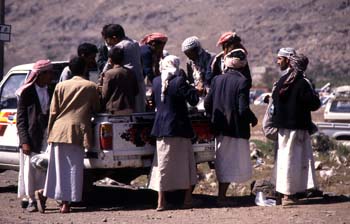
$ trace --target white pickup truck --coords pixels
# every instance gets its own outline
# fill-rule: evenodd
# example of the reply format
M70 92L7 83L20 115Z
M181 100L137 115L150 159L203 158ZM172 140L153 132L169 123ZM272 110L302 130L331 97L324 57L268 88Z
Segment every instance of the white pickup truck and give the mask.
M146 113L136 113L129 116L116 116L109 114L98 114L93 118L92 122L94 133L94 146L92 150L86 151L84 161L85 171L84 169L85 180L91 182L105 177L109 177L123 183L127 183L140 175L149 173L152 162L155 149L155 139L149 135L152 128L155 112L148 112ZM16 124L16 115L17 99L15 95L16 89L22 84L29 73L33 64L27 64L14 67L9 71L0 84L0 170L5 170L9 169L18 170L19 164L19 148ZM212 161L215 153L214 144L214 139L209 130L209 124L202 111L193 110L190 114L193 127L196 133L196 137L192 140L195 157L197 163ZM57 82L62 69L67 65L67 62L53 62L55 72L56 76L53 82L52 89ZM90 80L96 80L96 74L90 72Z

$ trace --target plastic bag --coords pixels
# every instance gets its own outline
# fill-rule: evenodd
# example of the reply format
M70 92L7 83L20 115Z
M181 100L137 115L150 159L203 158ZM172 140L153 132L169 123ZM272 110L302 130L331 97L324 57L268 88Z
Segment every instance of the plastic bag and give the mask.
M255 200L255 204L259 206L276 206L276 200L270 199L266 199L266 198L263 192L257 192Z

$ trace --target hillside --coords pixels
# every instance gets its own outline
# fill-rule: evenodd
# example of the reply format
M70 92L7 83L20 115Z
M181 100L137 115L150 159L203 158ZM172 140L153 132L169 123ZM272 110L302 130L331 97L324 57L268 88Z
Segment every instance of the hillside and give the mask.
M151 0L146 1L124 0L86 0L82 1L64 0L38 0L24 1L6 0L5 5L5 22L12 25L12 37L11 42L5 44L5 71L15 64L31 62L37 59L46 57L52 60L60 60L67 59L76 52L76 47L80 42L89 41L96 44L101 44L100 32L103 25L109 23L120 23L125 29L128 36L139 41L146 33L158 31L166 33L170 38L165 48L171 53L180 56L184 65L185 59L180 49L182 41L188 36L195 35L201 39L204 47L215 53L221 51L215 44L222 31L235 30L241 37L249 53L249 59L251 66L263 66L272 67L274 73L278 72L275 62L275 53L280 47L291 46L310 57L310 65L308 74L320 85L330 80L339 83L349 76L350 46L349 32L350 28L350 0L337 0L333 1L325 0L260 0L175 0L171 1Z

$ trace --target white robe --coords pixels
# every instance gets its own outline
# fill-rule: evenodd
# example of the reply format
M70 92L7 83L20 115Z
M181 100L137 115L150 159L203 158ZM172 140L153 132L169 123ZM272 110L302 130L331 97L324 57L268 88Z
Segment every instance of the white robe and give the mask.
M278 148L276 164L276 191L288 195L292 195L299 192L302 192L308 189L316 188L316 180L314 162L313 154L312 150L310 137L308 131L304 130L296 130L280 129L278 135Z
M76 202L81 201L82 197L83 188L84 150L81 146L72 144L60 143L53 143L48 146L49 160L48 168L44 191L44 195L48 197L53 199L71 202Z
M197 181L194 155L191 140L187 138L175 137L164 137L164 138L157 140L157 149L154 158L150 177L149 188L158 191L168 191L184 189L189 189L190 186L195 185Z
M241 183L249 180L252 176L252 167L250 157L249 141L246 139L238 138L234 138L226 136L218 136L216 139L216 150L215 167L217 178L220 183L230 183L232 182L237 183Z
M44 188L46 172L42 170L34 168L30 162L31 158L36 154L32 153L28 156L23 153L22 149L20 149L20 166L18 180L18 197L28 197L33 200L34 200L35 196L34 192L37 190Z

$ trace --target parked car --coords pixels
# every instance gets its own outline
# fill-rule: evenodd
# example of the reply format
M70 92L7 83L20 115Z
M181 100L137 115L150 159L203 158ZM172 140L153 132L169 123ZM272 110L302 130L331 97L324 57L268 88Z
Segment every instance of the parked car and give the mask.
M350 122L350 86L348 85L346 86L342 86L335 89L334 92L327 102L324 113L324 119L325 121L334 122Z

